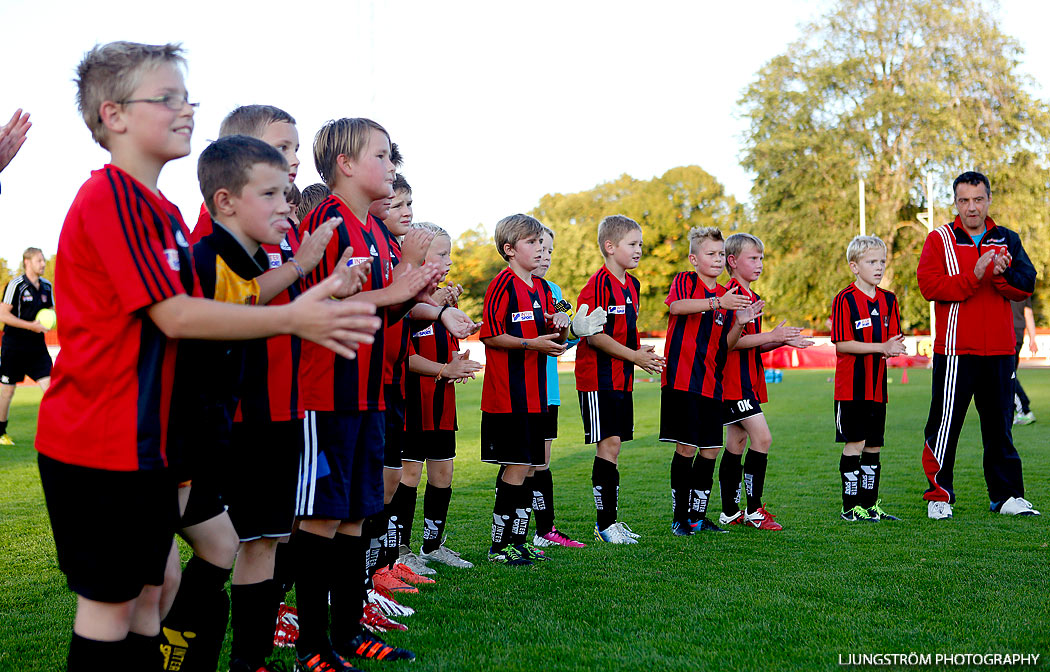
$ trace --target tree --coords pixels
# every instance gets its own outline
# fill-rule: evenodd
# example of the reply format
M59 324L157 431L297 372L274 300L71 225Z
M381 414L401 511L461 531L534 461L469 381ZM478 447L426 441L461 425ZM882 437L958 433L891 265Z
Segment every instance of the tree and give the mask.
M602 218L612 214L623 214L639 222L643 229L644 255L638 269L632 272L641 282L641 309L638 326L641 331L666 329L667 309L664 300L675 273L688 269L686 240L689 229L698 226L715 226L727 233L744 223L746 213L717 180L698 166L675 167L652 180L638 180L627 175L589 190L573 194L547 194L531 213L555 231L555 251L548 276L562 287L567 298L573 301L590 277L604 262L597 244L597 227Z
M452 256L453 263L448 280L464 286L464 291L459 300L459 307L476 320L482 319L482 313L484 294L490 281L505 267L506 263L498 253L491 234L483 225L479 225L464 232L454 241Z
M866 229L888 243L889 267L883 283L900 297L905 328L928 327L928 307L918 291L914 270L927 231L915 218L926 207L925 174L932 171L938 184L936 225L954 218L950 185L955 176L968 169L987 173L993 184L992 218L1019 232L1041 275L1049 271L1046 146L1050 137L1050 115L1046 103L1028 93L1029 80L1018 72L1021 46L1001 31L997 21L979 2L958 4L940 0L843 0L829 14L803 29L804 37L762 68L739 102L750 124L742 164L756 175L752 191L756 234L764 238L770 269L762 284L770 313L821 326L830 313L831 298L852 279L845 262L846 243L858 232L857 181L862 177L867 183Z

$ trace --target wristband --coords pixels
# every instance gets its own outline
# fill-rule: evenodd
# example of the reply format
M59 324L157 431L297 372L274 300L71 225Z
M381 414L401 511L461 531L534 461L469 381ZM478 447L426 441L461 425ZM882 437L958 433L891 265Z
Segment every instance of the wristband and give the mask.
M441 368L435 378L435 382L442 380L442 376L446 368L447 368L448 364L446 362Z
M711 304L712 310L719 310L720 308L720 304L719 300L717 296L711 298Z
M446 304L447 305L442 306L437 317L435 321L440 321L443 312L449 308L450 307Z
M289 261L294 267L300 279L305 279L306 275L304 270L297 260L293 256Z

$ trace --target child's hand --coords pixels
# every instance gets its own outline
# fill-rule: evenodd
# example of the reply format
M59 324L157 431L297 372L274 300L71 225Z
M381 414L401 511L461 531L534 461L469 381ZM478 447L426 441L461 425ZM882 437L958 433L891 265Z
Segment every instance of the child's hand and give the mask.
M800 336L802 329L797 327L786 326L786 320L783 320L779 325L770 332L776 341L776 342L785 343Z
M467 314L457 308L446 308L441 314L441 323L449 332L452 335L458 339L464 339L480 330L482 323L473 321Z
M346 298L361 291L370 271L370 264L349 265L354 254L352 246L348 246L341 257L332 275L339 275L344 279L339 294L332 296L339 299Z
M423 229L413 228L406 233L402 242L402 260L412 263L417 266L422 266L425 261L426 254L432 241L436 237L434 233Z
M297 252L294 257L295 261L301 266L304 272L308 274L314 270L320 262L337 226L342 223L342 217L333 217L320 225L313 233L305 232Z
M634 364L651 374L657 374L662 372L666 364L666 359L655 353L655 347L651 346L643 346L635 352Z
M442 377L448 378L452 380L456 380L468 378L473 379L476 373L482 369L482 365L478 362L471 360L469 351L466 350L460 353L458 351L453 357L446 367Z
M343 278L333 275L299 296L290 304L291 314L291 332L303 339L312 341L330 349L347 359L353 359L360 344L374 342L374 334L382 325L381 319L375 316L376 305L356 300L332 301L329 297L342 291Z
M800 336L785 341L785 345L801 349L804 349L813 345L814 345L814 341L810 340L807 338Z
M570 323L570 319L566 313L557 312L553 314L544 313L545 319L557 329L562 330L568 327Z
M718 298L718 303L722 309L735 310L740 310L748 307L751 303L749 298L735 293L738 287L734 287Z
M445 287L439 287L432 296L432 299L440 305L446 305L452 307L458 306L458 299L463 291L462 285L455 285L450 283Z
M546 334L526 341L527 349L536 351L551 356L558 356L564 353L565 349L565 345L554 341L560 336L557 334Z
M764 300L760 300L750 304L742 310L737 310L735 314L737 322L742 325L746 324L761 316L765 304Z
M900 334L891 338L883 344L883 349L884 357L888 358L900 355L906 354L906 348L904 344L904 336Z
M414 268L410 262L403 262L395 268L394 279L388 288L391 292L394 304L403 303L415 298L418 302L432 303L430 296L442 271L434 264L429 264Z

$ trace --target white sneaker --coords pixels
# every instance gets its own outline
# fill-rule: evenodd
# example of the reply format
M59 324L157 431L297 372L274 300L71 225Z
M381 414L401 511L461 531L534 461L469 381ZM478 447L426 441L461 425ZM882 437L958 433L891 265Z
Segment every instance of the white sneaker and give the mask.
M740 524L745 523L743 519L745 515L742 510L738 510L734 515L726 515L724 512L719 514L719 526L727 526L735 524Z
M617 522L616 524L620 529L623 534L630 538L635 539L639 539L641 535L634 533L632 529L624 522Z
M367 599L368 603L377 605L383 613L389 616L396 616L405 617L413 615L415 611L413 608L403 605L394 600L383 595L374 589L367 590Z
M414 572L422 576L427 575L436 575L437 571L427 565L425 561L402 545L403 552L399 555L399 562L405 565Z
M1033 412L1029 411L1028 413L1016 413L1013 422L1014 425L1024 426L1037 422Z
M1008 515L1033 516L1040 516L1040 512L1034 509L1032 504L1024 498L1012 497L1005 501L999 510L999 514Z
M627 532L622 529L622 524L618 523L614 523L604 530L599 530L596 523L594 530L596 540L613 544L638 544L637 539L631 536L628 536Z
M424 552L421 547L419 555L421 560L439 562L448 566L467 569L474 567L473 563L466 560L462 559L458 553L446 547L443 542L435 551L428 553Z
M952 507L948 502L940 501L928 501L928 518L935 520L943 520L952 518Z

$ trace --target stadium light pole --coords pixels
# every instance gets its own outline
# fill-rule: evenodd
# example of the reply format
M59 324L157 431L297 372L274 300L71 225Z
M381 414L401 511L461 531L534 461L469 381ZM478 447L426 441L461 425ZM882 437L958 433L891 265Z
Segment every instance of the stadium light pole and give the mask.
M862 236L866 235L865 201L865 182L863 178L860 178L858 184L859 214L859 225L860 235Z
M921 212L917 214L917 218L927 229L929 234L935 228L934 219L933 186L933 172L926 172L926 187L927 209L926 213ZM930 303L930 326L931 342L935 337L935 304L932 300Z

